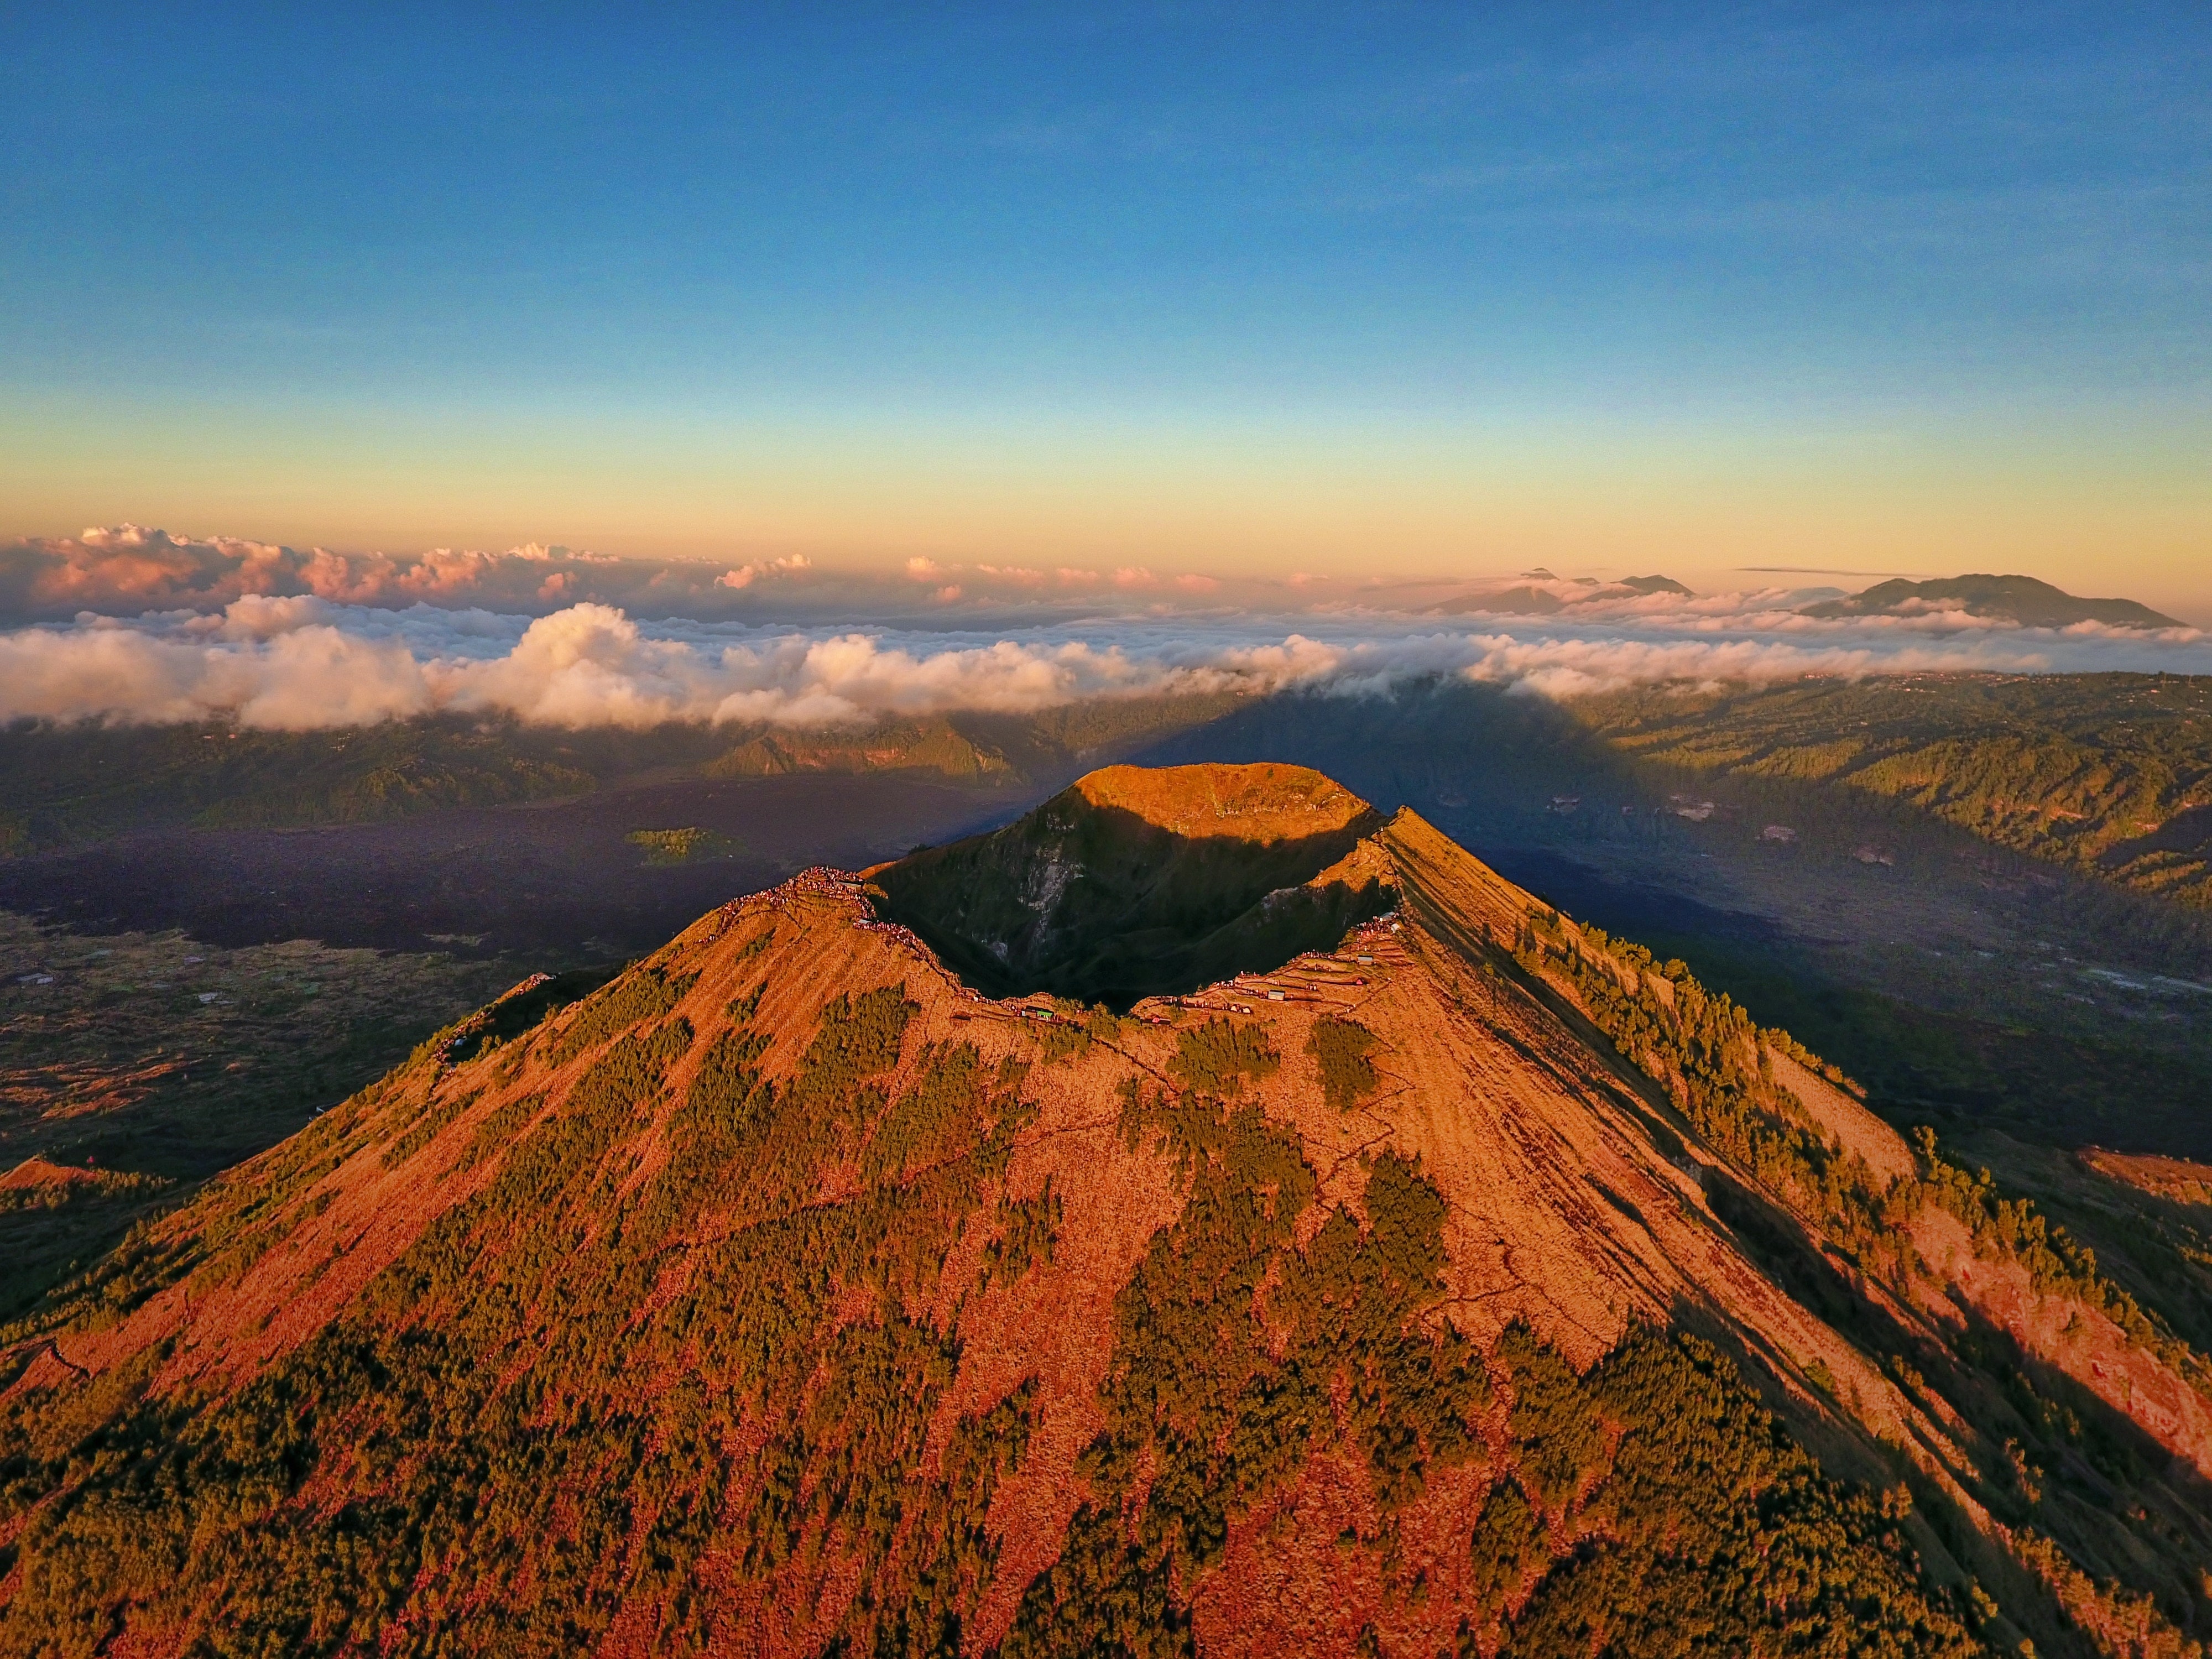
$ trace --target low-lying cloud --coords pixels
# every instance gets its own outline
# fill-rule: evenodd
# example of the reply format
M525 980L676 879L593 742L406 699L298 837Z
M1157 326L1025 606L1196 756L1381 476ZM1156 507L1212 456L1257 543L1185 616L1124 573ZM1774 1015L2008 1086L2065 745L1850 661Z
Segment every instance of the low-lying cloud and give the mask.
M0 624L64 621L85 609L112 615L179 610L214 612L243 598L313 598L357 607L477 607L509 614L546 615L583 603L612 605L641 618L823 620L834 615L933 616L951 609L1035 613L1198 601L1228 591L1217 578L1130 566L1105 569L947 563L917 556L895 573L823 570L802 551L721 562L633 559L536 543L498 551L443 549L404 555L292 547L240 538L187 536L128 524L86 529L79 536L0 541ZM1282 583L1243 583L1240 593L1273 591Z
M357 610L438 609L543 617L586 604L613 607L641 622L780 623L811 629L851 624L939 629L979 627L1039 629L1085 621L1249 615L1400 621L1426 616L1444 625L1586 626L1826 637L1840 620L1803 617L1802 607L1844 590L1773 586L1698 596L1657 575L1601 581L1530 571L1510 576L1414 580L1345 578L1306 573L1226 578L1131 563L1090 566L946 562L918 554L896 569L826 569L797 550L726 562L641 560L533 543L498 552L442 548L410 555L297 548L235 537L198 538L126 524L64 537L0 541L0 627L68 621L86 611L112 617L181 611L212 616L244 599L311 599ZM2019 625L1942 601L1914 599L1899 614L1847 619L1859 626L1938 635L2003 633Z
M611 603L665 613L729 611L740 599L811 572L810 559L797 554L729 564L629 560L561 546L523 545L499 552L443 549L410 555L304 549L230 537L195 538L129 524L88 529L78 537L29 538L0 545L0 617L21 621L58 619L87 609L109 613L184 609L212 611L246 597L308 597L356 606L480 606L527 614L548 612L582 602Z
M1040 644L1005 641L929 651L854 631L819 637L792 633L726 642L650 633L617 610L587 603L536 620L394 613L338 614L321 602L242 600L217 618L146 618L130 623L89 617L69 628L37 627L0 635L0 719L153 723L220 720L277 730L363 725L439 712L507 716L540 725L647 727L677 720L815 726L963 708L1025 713L1097 696L1243 684L1236 671L1182 666L1076 640Z
M1734 603L1653 595L1601 615L1442 623L1436 616L1368 610L1185 614L1152 611L1004 631L980 626L786 626L682 617L647 621L592 601L532 617L477 607L360 605L313 594L247 595L213 610L175 609L119 618L87 609L71 621L0 632L0 720L127 723L227 721L272 730L349 726L445 712L559 726L643 728L675 720L820 726L963 710L1031 712L1096 697L1196 691L1376 693L1416 678L1456 676L1560 699L1643 684L1768 683L1811 674L1851 676L1933 671L2048 672L2121 669L2212 672L2212 639L2190 630L1927 629L1922 617L1814 621L1745 595Z

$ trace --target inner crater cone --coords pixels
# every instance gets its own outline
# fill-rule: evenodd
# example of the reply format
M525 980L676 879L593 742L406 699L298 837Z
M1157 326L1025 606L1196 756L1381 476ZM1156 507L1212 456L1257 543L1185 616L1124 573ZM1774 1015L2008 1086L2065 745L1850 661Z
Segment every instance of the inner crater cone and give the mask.
M1008 828L917 854L868 872L890 916L914 929L942 958L979 988L1003 996L1040 991L1125 1008L1141 996L1184 993L1241 971L1268 972L1304 951L1328 948L1351 927L1395 903L1389 863L1366 843L1383 821L1370 805L1322 775L1298 766L1261 763L1155 769L1119 766L1092 773Z

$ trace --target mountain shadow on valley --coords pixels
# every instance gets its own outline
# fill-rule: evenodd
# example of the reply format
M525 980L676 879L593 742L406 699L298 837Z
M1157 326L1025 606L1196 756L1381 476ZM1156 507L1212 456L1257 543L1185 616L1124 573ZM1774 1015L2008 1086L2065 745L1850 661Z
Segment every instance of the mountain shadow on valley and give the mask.
M1639 688L1559 702L1443 678L1370 699L1284 692L1141 751L1145 764L1294 760L1322 770L1386 812L1409 805L1507 874L1576 915L1642 939L1831 1056L1873 1089L1876 1106L1897 1123L1933 1122L1952 1133L1989 1125L2034 1143L2212 1157L2203 1101L2212 1070L2203 984L2212 984L2212 914L2197 897L2212 846L2212 815L2179 804L2199 797L2212 760L2212 695L2184 676L1923 676L1820 678L1735 689Z

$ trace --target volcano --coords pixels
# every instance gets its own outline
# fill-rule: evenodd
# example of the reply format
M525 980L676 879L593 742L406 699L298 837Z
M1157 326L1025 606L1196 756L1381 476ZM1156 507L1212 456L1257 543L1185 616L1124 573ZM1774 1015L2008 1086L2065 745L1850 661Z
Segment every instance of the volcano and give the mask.
M714 911L588 999L557 1007L532 985L436 1036L404 1066L142 1232L5 1340L0 1653L1458 1654L2185 1654L2212 1621L2212 1385L2203 1361L2037 1216L1875 1116L1843 1076L1689 974L1546 907L1407 810L1386 817L1323 776L1286 765L1097 772L1006 829L859 873L817 870Z

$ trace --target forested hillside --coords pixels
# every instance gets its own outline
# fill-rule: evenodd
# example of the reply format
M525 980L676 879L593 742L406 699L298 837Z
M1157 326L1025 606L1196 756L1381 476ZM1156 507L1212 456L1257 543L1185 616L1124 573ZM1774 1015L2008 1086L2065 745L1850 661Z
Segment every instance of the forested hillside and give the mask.
M1603 741L1628 757L1696 770L1830 784L1910 804L1997 843L2144 892L2163 894L2197 908L2212 908L2212 684L2199 677L2100 675L2052 677L1923 676L1850 681L1818 679L1764 690L1696 691L1671 688L1579 700L1571 709Z

